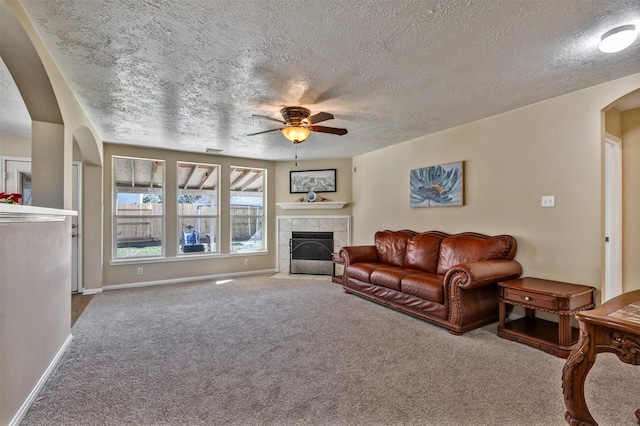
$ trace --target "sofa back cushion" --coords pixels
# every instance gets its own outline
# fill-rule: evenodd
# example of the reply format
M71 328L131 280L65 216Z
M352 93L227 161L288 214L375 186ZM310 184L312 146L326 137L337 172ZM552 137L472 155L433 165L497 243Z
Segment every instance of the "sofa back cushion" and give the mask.
M474 233L463 233L444 238L441 243L437 270L437 274L445 274L453 267L459 264L492 259L503 259L512 256L515 242L512 236L505 235L501 235L493 237Z
M436 274L439 257L440 246L443 236L435 233L427 232L412 237L407 241L406 252L404 267L407 268L420 270L434 274Z
M376 232L375 237L375 244L378 254L379 262L395 266L403 267L406 253L406 249L407 241L415 234L404 231L392 231L386 230Z

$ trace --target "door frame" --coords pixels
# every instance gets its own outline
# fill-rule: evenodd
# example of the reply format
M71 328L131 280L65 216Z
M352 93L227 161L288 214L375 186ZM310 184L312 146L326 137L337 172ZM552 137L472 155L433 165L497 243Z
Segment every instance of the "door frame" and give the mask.
M604 201L605 206L604 253L604 286L601 296L601 303L622 294L622 255L623 251L622 216L622 140L606 132L604 142L604 184L605 188Z
M0 156L0 192L6 192L6 168L6 162L11 161L23 162L27 162L31 164L31 159L27 157L4 156Z
M82 174L83 170L81 161L72 161L72 167L77 168L75 187L77 200L77 216L71 218L73 223L75 217L77 220L77 226L76 230L77 236L77 252L76 259L77 263L76 270L72 270L72 273L76 274L77 289L72 287L72 292L83 293L83 240L82 236L83 232L82 210L83 202L82 194L83 194L82 188L83 176Z

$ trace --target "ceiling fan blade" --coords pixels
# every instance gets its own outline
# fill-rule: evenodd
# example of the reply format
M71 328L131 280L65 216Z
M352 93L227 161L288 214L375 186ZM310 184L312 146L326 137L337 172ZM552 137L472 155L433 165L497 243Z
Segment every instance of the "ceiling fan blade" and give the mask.
M307 120L309 124L315 124L324 121L332 119L335 117L331 114L326 112L320 112L318 113L313 115L309 117L308 118Z
M253 117L258 117L266 119L277 122L282 124L286 124L286 122L285 122L280 119L278 119L263 115L260 115L252 114Z
M272 129L259 132L250 134L245 135L247 136L252 136L261 134L270 132L282 130L282 128L274 128L276 129Z
M312 131L318 132L327 133L338 135L343 135L348 133L347 129L322 126L308 126L308 129Z

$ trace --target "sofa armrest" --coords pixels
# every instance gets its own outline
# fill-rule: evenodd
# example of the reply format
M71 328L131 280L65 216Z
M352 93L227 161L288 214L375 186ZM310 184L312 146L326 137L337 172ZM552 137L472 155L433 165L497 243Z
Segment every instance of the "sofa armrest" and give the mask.
M522 274L522 266L516 260L498 259L493 259L456 265L448 271L445 277L445 284L455 280L455 285L463 289L469 289L476 288L500 281L517 278Z
M345 263L345 268L354 263L361 262L378 262L378 254L375 245L368 245L366 246L352 246L342 247L340 251L340 256L344 259Z

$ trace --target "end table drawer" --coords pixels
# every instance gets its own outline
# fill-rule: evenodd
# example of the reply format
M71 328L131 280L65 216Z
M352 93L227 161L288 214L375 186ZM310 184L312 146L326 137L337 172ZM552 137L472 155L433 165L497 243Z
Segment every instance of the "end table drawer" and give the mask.
M558 308L557 298L551 296L532 294L532 293L508 288L504 288L504 299L519 304L523 303L542 308L557 310Z

